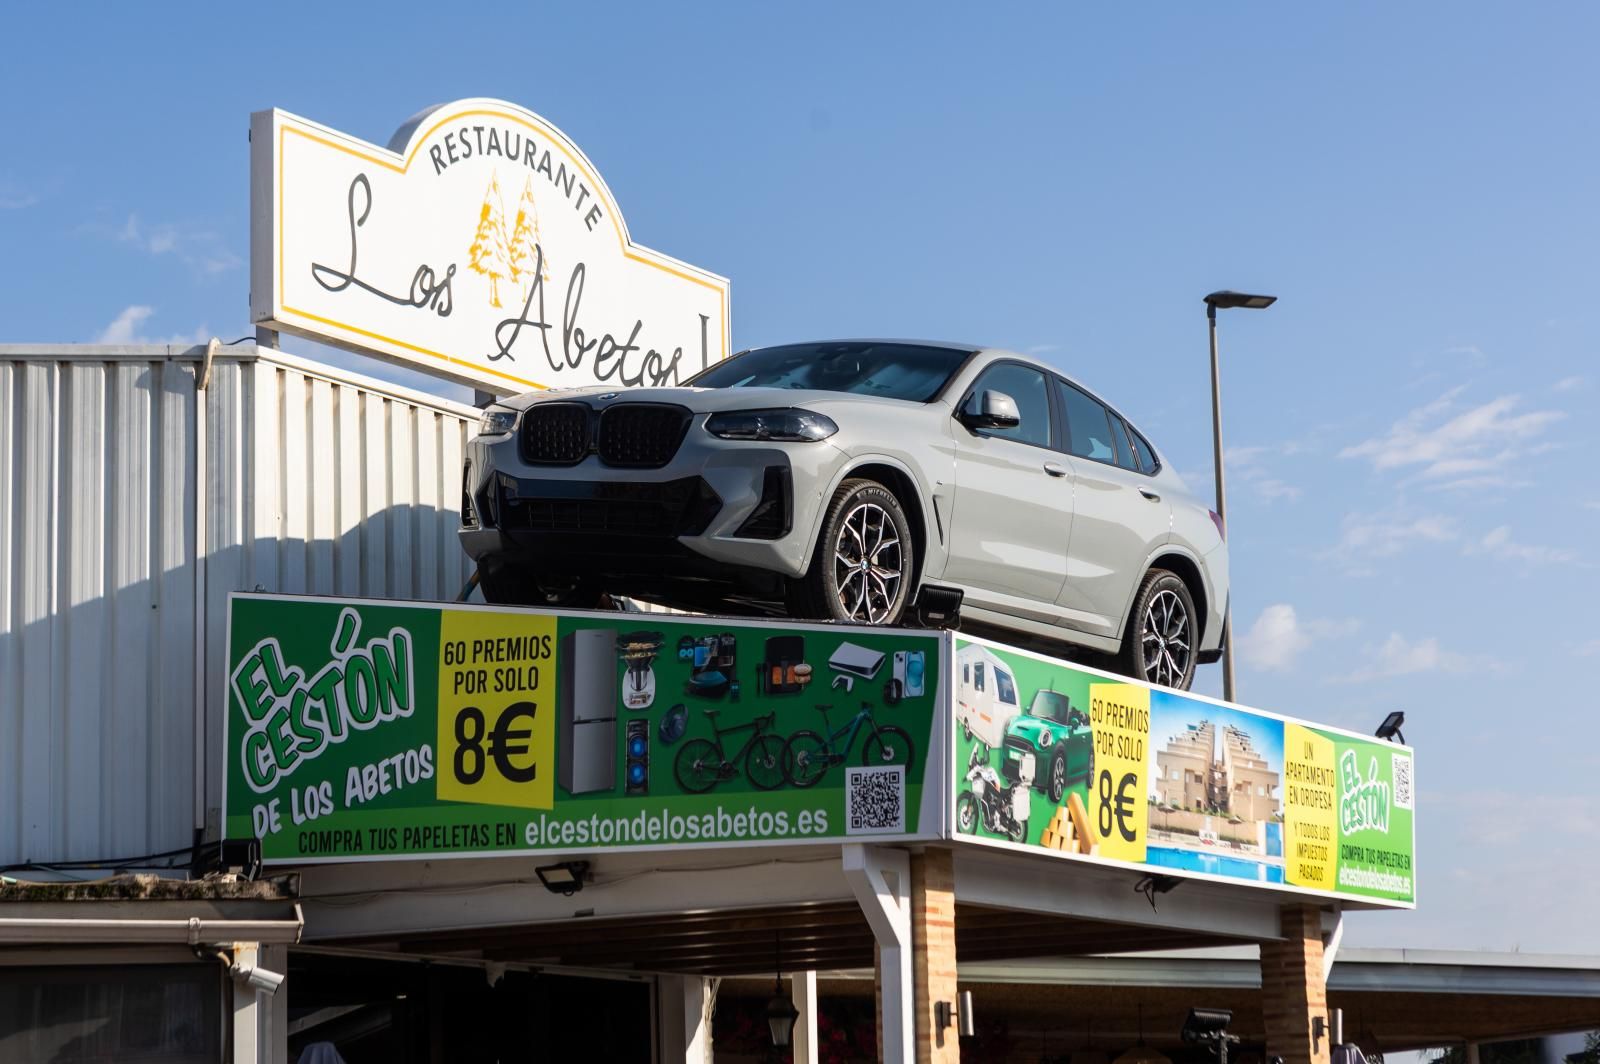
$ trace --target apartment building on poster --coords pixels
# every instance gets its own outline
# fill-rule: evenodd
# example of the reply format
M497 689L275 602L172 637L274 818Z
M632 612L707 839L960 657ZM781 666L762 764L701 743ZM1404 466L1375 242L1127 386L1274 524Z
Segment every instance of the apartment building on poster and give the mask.
M1220 730L1208 719L1187 725L1184 731L1169 738L1165 748L1157 753L1157 801L1170 807L1199 811L1213 809L1246 821L1267 821L1279 813L1280 774L1272 769L1264 757L1255 749L1248 731L1226 724Z
M1222 745L1217 780L1221 790L1217 807L1245 821L1267 821L1278 815L1280 804L1276 793L1280 784L1280 774L1271 769L1266 760L1254 747L1249 733L1233 726L1225 726L1221 733Z
M1156 789L1159 801L1166 806L1202 811L1210 805L1210 782L1213 769L1214 728L1207 720L1187 726L1184 732L1170 738L1166 748L1157 754L1158 780Z

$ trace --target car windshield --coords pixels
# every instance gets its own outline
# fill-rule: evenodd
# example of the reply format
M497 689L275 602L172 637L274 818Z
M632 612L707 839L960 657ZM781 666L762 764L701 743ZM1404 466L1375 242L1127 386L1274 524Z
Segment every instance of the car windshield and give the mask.
M751 350L711 366L686 382L689 386L713 388L759 387L833 391L921 402L932 401L971 353L967 350L900 343L836 342L789 345Z
M1065 695L1051 691L1038 691L1029 712L1032 716L1054 720L1061 723L1067 723L1070 706L1070 701Z

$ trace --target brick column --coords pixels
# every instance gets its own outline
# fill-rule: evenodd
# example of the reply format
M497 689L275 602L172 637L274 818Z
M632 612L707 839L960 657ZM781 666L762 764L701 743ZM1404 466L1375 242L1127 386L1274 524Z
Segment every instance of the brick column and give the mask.
M958 1029L953 1019L950 1027L938 1028L935 1012L936 1002L948 1002L954 1010L957 1000L953 854L951 850L931 848L910 858L913 1001L917 1064L954 1064L959 1061Z
M1260 948L1262 998L1267 1054L1281 1056L1285 1064L1329 1064L1332 1032L1325 1028L1313 1047L1313 1020L1320 1017L1326 1026L1327 1007L1324 976L1321 910L1313 905L1284 907L1281 918L1282 940L1263 942Z

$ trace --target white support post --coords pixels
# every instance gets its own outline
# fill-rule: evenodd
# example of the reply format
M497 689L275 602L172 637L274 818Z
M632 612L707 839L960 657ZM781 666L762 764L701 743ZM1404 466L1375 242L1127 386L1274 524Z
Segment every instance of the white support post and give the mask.
M715 998L715 984L713 980L691 976L660 976L657 985L659 1028L659 1044L658 1059L665 1064L709 1064L712 1060L712 1015Z
M288 1009L290 989L286 978L273 996L259 995L257 1008L266 1012L261 1024L262 1035L260 1064L291 1064L288 1052ZM288 948L283 945L265 945L260 948L258 960L263 968L288 976Z
M1336 905L1331 912L1323 912L1324 941L1323 968L1323 981L1326 985L1334 966L1344 930L1342 908Z
M848 843L843 848L842 862L844 875L872 929L879 949L881 967L880 1010L883 1020L883 1060L908 1061L914 1058L915 1042L913 1022L909 855L906 851Z
M792 1001L799 1014L793 1031L792 1042L794 1064L819 1064L818 1019L818 1008L816 978L816 971L794 972L791 977Z
M230 978L232 998L232 1064L268 1064L269 1058L262 1054L264 1010L257 991L244 980ZM258 962L258 949L255 944L238 943L234 947L235 964L255 966Z

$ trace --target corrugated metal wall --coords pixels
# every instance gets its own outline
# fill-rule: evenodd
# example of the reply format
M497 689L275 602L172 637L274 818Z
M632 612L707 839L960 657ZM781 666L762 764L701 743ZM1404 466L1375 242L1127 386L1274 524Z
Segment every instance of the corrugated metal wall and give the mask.
M476 415L472 409L252 346L223 349L212 366L202 411L196 400L203 348L24 347L0 345L0 864L135 856L189 845L195 824L219 806L227 592L234 590L448 599L464 584L471 566L455 540L462 453ZM196 479L204 468L204 512L196 508ZM203 562L194 547L202 534L207 548ZM204 713L196 714L196 690L203 692Z

